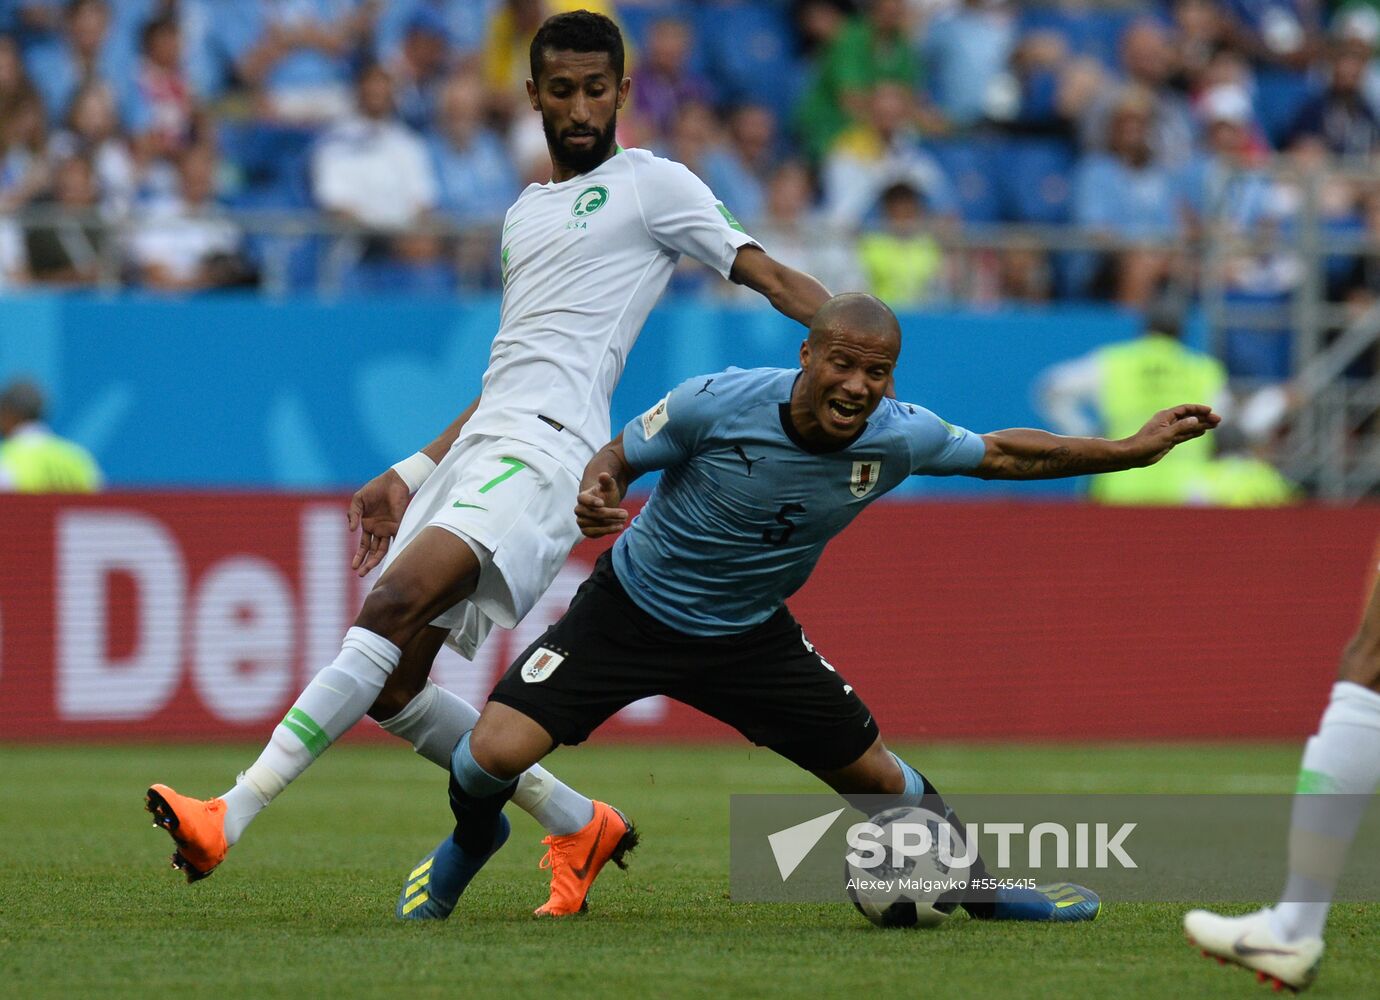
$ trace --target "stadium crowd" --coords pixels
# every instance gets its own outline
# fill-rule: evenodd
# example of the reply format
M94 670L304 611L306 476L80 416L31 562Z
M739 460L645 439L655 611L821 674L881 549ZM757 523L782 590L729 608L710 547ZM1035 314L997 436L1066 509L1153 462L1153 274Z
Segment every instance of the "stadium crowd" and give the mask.
M496 223L525 183L549 179L540 121L526 108L527 40L548 13L585 6L614 15L629 36L633 97L620 118L619 139L686 162L777 256L840 288L869 288L897 307L951 299L982 302L1099 298L1143 306L1167 283L1193 290L1206 220L1220 218L1227 241L1222 277L1230 294L1252 303L1288 300L1306 266L1287 246L1306 206L1329 233L1380 243L1380 186L1346 174L1308 191L1299 181L1327 167L1366 170L1380 145L1380 0L1250 0L1017 4L998 0L216 0L0 0L0 284L91 285L102 275L147 288L186 291L255 283L271 258L295 285L312 288L325 272L347 289L459 292L498 286ZM1367 303L1380 292L1380 251L1329 257L1326 288L1333 302ZM1085 245L1052 249L1039 228L985 245L981 235L997 224L1072 228ZM324 234L247 224L309 211L324 213L334 226ZM672 287L735 294L688 266Z

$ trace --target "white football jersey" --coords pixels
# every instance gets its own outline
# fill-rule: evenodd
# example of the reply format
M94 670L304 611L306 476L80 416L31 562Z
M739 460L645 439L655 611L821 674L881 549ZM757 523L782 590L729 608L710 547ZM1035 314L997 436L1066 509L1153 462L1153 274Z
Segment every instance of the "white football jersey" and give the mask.
M536 444L580 473L591 454L610 440L610 400L632 346L682 254L688 254L727 277L740 247L755 243L705 185L686 167L639 149L625 149L591 171L565 181L530 185L507 212L500 246L504 286L500 328L492 346L480 405L462 433L512 437Z

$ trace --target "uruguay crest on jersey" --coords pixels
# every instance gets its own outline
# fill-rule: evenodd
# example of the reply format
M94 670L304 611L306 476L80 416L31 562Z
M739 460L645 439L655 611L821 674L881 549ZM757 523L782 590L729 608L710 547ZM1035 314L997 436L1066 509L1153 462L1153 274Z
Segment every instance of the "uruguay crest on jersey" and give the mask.
M881 461L877 459L853 461L850 482L850 491L857 498L865 497L874 489L880 477Z

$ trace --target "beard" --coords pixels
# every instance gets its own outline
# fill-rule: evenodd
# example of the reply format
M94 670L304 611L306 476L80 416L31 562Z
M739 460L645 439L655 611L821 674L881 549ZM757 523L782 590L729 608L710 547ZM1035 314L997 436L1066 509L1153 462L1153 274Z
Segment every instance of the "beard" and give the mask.
M615 141L617 118L616 111L611 117L605 129L601 130L591 125L578 128L571 128L558 135L552 123L543 112L542 126L552 157L562 166L577 173L587 173L607 159ZM565 140L572 134L592 134L596 140L587 148L576 148L568 145Z

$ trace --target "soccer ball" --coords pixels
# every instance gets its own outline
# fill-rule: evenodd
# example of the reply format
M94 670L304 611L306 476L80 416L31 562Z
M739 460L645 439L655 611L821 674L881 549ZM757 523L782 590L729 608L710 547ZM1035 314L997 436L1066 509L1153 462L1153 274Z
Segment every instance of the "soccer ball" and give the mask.
M851 851L846 859L847 890L857 910L879 927L930 927L941 923L955 908L956 883L966 883L968 872L962 844L955 835L950 849L947 842L941 859L941 838L951 835L946 820L932 811L916 807L896 807L877 814L868 821L874 829L865 829L857 842L850 838Z

